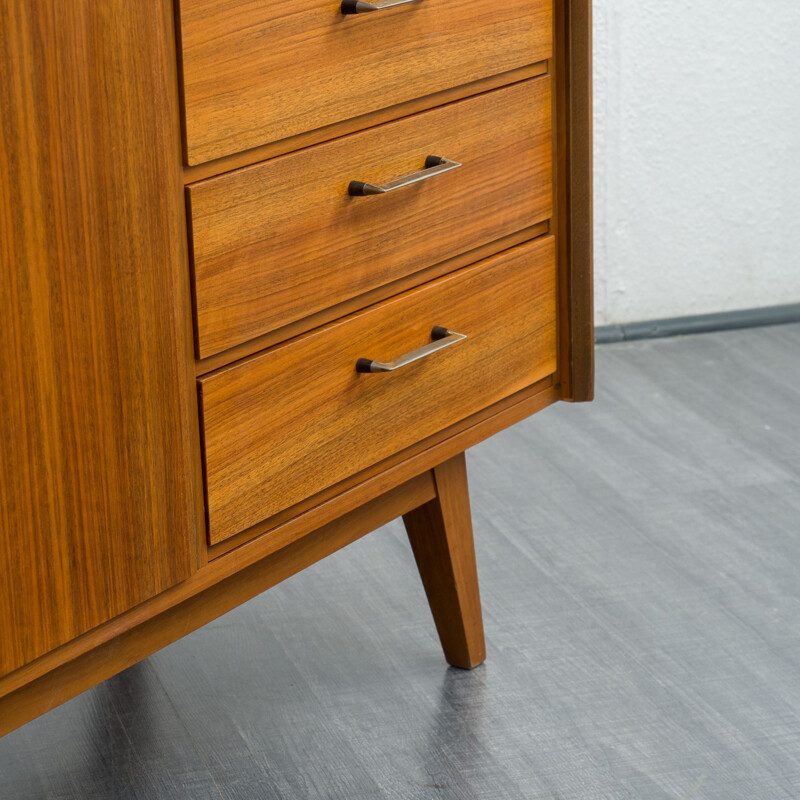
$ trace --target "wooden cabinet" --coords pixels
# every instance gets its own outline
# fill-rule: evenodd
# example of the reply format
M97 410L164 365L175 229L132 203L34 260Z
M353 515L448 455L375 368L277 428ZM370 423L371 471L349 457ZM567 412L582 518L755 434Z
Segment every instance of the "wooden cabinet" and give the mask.
M467 0L420 0L400 4L303 0L296 4L212 1L15 0L0 7L4 44L0 57L0 375L0 733L6 733L396 517L403 516L447 660L467 669L485 658L463 450L557 400L586 401L592 394L590 30L589 0L516 0L500 5Z

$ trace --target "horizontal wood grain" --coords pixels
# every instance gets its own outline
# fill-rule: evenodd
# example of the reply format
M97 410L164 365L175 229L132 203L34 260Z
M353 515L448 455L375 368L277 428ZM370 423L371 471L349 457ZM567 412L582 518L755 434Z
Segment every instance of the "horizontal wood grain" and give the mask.
M199 377L316 328L376 303L515 246L550 233L550 220L545 221L521 230L404 277L333 305L229 349L204 359L195 360L195 375Z
M190 432L191 347L185 324L189 299L181 192L179 118L172 45L172 5L166 0L144 4L115 0L99 3L28 0L0 5L0 116L0 452L0 675L8 673L187 578L196 566Z
M560 397L560 387L548 376L532 385L386 458L305 499L293 506L235 535L207 548L209 559L213 561L246 544L257 542L271 552L294 540L302 529L312 526L312 520L329 520L341 513L381 492L380 487L389 487L478 443L499 430L543 409Z
M291 152L439 106L547 73L552 59L521 67L420 97L416 97L405 102L315 129L301 132L293 136L227 155L195 165L183 165L184 184L188 184L270 159Z
M179 0L187 164L195 164L335 123L450 88L545 60L552 54L552 0L507 0L503 3L487 3L483 0L427 0L380 12L353 16L342 15L338 0L299 0L293 3L257 3L250 0Z
M554 238L545 237L433 282L199 380L203 428L209 538L213 544L248 527L553 373L556 367ZM357 374L354 366L359 357L388 360L427 343L433 325L442 325L469 335L465 341L395 373L376 375Z
M353 297L548 219L552 212L551 79L543 77L471 98L188 187L192 234L198 355L204 358ZM384 196L348 197L348 185L352 178L377 183L421 169L428 154L437 154L463 163L461 168Z

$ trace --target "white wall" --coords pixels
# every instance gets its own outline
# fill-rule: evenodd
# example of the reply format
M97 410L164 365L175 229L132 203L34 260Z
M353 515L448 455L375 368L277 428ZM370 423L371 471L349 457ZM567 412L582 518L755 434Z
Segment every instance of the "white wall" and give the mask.
M595 259L597 324L606 324L800 302L800 0L594 0L595 109Z

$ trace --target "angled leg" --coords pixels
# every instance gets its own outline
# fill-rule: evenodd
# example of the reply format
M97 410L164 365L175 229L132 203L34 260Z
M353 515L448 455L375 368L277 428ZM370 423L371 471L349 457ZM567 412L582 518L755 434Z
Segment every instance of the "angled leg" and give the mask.
M446 659L453 666L471 670L485 660L485 645L470 511L465 456L461 453L433 470L437 493L436 498L406 514L403 519L426 593Z

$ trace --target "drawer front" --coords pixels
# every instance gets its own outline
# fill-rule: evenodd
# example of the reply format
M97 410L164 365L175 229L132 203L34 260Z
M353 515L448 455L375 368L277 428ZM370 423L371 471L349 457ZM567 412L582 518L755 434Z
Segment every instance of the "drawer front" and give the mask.
M358 313L200 380L209 530L210 542L216 543L259 522L551 374L556 370L556 274L554 238L546 237L511 250ZM366 375L355 370L359 358L388 361L430 343L433 326L444 326L468 337L393 372Z
M189 190L193 247L198 356L205 357L551 217L552 211L552 161L550 79L543 77L489 93L193 185ZM377 184L423 169L427 155L444 156L463 166L386 194L362 197L347 195L351 178Z
M243 0L180 0L180 13L184 108L188 164L195 164L264 144L547 59L552 53L552 0L506 0L500 4L483 0L423 0L372 13L343 15L338 0L290 0L286 2Z

